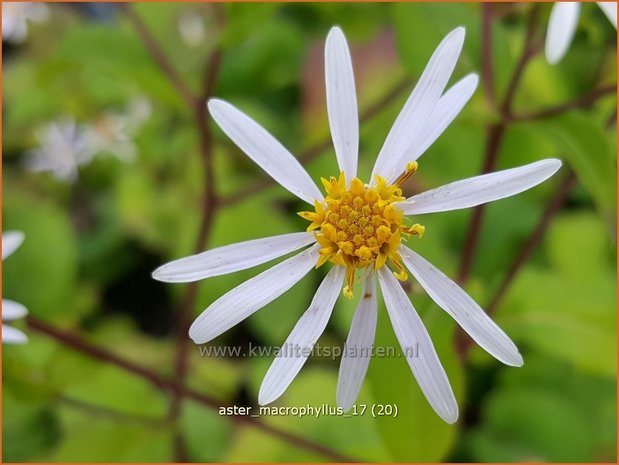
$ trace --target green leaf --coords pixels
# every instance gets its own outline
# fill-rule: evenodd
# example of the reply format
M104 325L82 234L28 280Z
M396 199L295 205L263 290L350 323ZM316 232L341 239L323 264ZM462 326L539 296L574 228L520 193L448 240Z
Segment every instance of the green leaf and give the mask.
M455 82L456 78L470 72L481 73L480 57L481 53L480 22L481 13L479 5L472 4L432 2L414 3L398 3L393 6L393 19L395 26L397 44L401 59L408 72L416 79L420 76L434 50L448 33L459 26L464 26L467 34L465 40L463 50L451 82ZM495 86L499 94L503 92L509 80L514 59L508 34L501 22L495 21L492 28L493 48L493 59L495 75Z
M319 341L324 356L320 357L316 354L310 357L303 368L280 399L266 407L262 414L259 407L254 407L252 413L261 414L260 420L286 431L294 432L296 435L310 439L354 460L378 462L388 460L389 456L375 427L376 419L372 417L369 409L373 402L365 391L360 398L359 402L367 402L368 408L363 415L355 416L339 412L335 403L337 379L337 368L340 358L326 352L336 346L327 341L326 334ZM324 461L326 457L288 445L288 447L278 451L276 455L270 457L270 461ZM274 357L267 357L255 361L252 367L252 396L256 396L265 373ZM300 413L304 409L304 414L282 414L270 413L269 408L277 408L296 407ZM240 457L250 458L249 450Z
M86 381L66 387L63 394L78 401L85 402L99 407L113 409L124 413L149 416L153 418L163 417L167 411L167 399L162 393L146 381L136 377L132 373L113 366L106 365L89 377Z
M4 263L3 290L6 297L23 303L32 314L46 318L61 316L66 318L80 311L76 296L83 293L77 285L77 240L72 226L64 209L46 200L11 189L6 192L3 210L4 230L22 230L25 234L25 241L17 251Z
M579 180L593 198L599 211L605 220L613 223L615 218L616 182L616 163L613 159L617 156L610 152L605 132L599 123L582 113L574 111L546 121L539 122L534 126L538 130L544 132L553 139L557 151L555 156L565 160L568 165L576 174Z
M80 76L84 73L86 77L90 71L94 70L112 77L116 80L116 85L123 83L128 86L138 86L142 91L171 105L180 108L182 103L176 92L157 66L135 34L109 24L95 24L91 23L72 27L63 35L61 40L54 52L53 61L70 64L75 75ZM82 76L79 81L87 90L93 83ZM92 91L96 94L98 87L94 86ZM60 78L67 75L66 70L63 72ZM94 83L101 83L99 78ZM52 74L49 78L56 78Z
M589 462L593 461L614 462L616 442L616 401L614 380L585 375L557 359L538 355L529 355L523 368L507 370L484 404L480 424L462 439L472 454L471 460L486 462L508 462L541 461L545 462L576 461Z
M31 401L27 402L19 401L9 392L5 390L3 394L2 437L3 450L2 451L2 462L28 462L43 456L57 443L61 435L60 425L57 418L49 406Z
M81 410L77 406L69 405L61 409L61 416L64 435L61 444L47 460L58 462L79 462L84 461L113 462L131 462L141 460L152 462L164 462L172 459L172 434L169 427L163 424L151 423L135 418L111 415L100 412Z
M602 232L603 227L596 215L582 214L560 216L551 229L547 239L549 255L554 268L546 269L528 267L521 272L508 294L500 315L503 328L518 341L523 341L535 350L560 358L588 372L614 377L616 373L616 278L612 267L613 255Z
M183 404L181 416L181 431L184 435L187 445L188 453L192 461L203 462L223 462L233 436L233 425L232 421L219 415L217 411L194 402L187 401Z
M376 418L377 427L393 460L399 462L414 461L433 462L442 460L451 448L457 432L457 426L445 423L432 409L425 398L400 350L399 344L394 334L384 306L380 304L376 345L388 348L394 347L398 356L372 359L368 375L368 381L376 403L397 405L399 413L397 418L381 417ZM434 344L457 399L461 399L463 376L453 348L454 323L437 307L431 306L425 314L423 320ZM414 299L416 308L420 309L420 299Z
M477 7L465 4L443 3L403 3L394 5L393 11L398 49L404 65L413 76L419 77L435 49L447 34L458 26L465 26L468 33L479 30L479 13ZM475 41L474 35L470 34L465 41L464 52L459 61L461 68L470 71L477 69L476 61L472 58L479 56L479 42Z

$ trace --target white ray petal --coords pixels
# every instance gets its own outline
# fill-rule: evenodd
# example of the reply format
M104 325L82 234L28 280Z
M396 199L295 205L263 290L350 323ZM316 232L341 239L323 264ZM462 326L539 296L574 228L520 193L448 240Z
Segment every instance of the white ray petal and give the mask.
M308 249L278 264L241 284L218 299L202 312L190 327L189 335L194 342L198 344L205 343L213 339L251 315L287 291L305 276L315 265L317 261L319 246L315 245Z
M348 183L356 176L359 138L359 125L355 84L352 63L348 46L342 30L338 27L333 27L328 35L325 46L325 73L327 106L329 123L339 168L344 172Z
M315 238L312 232L301 232L297 233L286 234L242 242L221 247L173 261L163 265L155 270L152 274L153 278L165 282L190 282L243 270L264 263L315 242Z
M449 211L471 207L512 196L534 187L552 176L561 166L561 161L557 159L546 159L519 167L473 177L445 185L438 188L415 195L397 205L406 215Z
M334 266L327 275L319 286L309 307L296 324L280 351L267 372L260 388L258 399L260 405L266 405L280 397L294 379L306 361L318 339L325 329L342 286L345 273L345 268L341 266Z
M222 130L244 152L276 181L285 188L303 200L313 205L314 200L322 201L324 197L296 158L279 142L261 126L245 114L227 102L217 99L211 99L208 103L210 114Z
M441 364L429 335L421 320L400 284L386 266L379 270L379 279L384 299L394 331L400 343L402 350L417 381L427 400L438 415L448 423L454 423L458 417L458 408L456 400L445 372Z
M452 86L440 99L424 125L418 140L412 142L408 149L404 151L400 159L394 166L393 172L395 174L386 180L389 182L395 181L398 175L405 171L407 163L417 160L436 140L447 128L470 99L475 91L477 87L479 79L476 74L469 74Z
M375 175L386 177L394 176L394 166L401 157L405 150L418 141L425 122L433 111L454 69L463 45L465 31L463 27L458 27L447 35L436 49L413 91L402 109L388 135L375 163L370 182L374 182Z
M10 321L22 318L28 314L28 312L25 306L17 302L10 300L6 299L2 299L2 321Z
M2 325L2 343L17 344L23 344L27 342L28 338L23 332L15 328L6 325Z
M573 39L576 29L581 7L579 2L558 2L553 5L549 20L545 46L545 52L547 61L552 64L558 63L565 55Z
M370 273L366 279L362 296L355 312L341 361L338 378L337 393L337 405L347 411L355 404L368 368L372 353L375 336L377 317L376 281L374 273Z
M7 231L2 234L2 261L8 257L21 245L24 240L25 236L23 232L19 231Z
M603 12L615 28L617 30L617 2L597 2L598 5Z
M516 346L505 333L501 330L469 295L454 282L430 263L408 248L401 246L400 250L404 263L433 300L455 320L477 343L481 347L494 357L503 363L512 366L522 366L524 362Z

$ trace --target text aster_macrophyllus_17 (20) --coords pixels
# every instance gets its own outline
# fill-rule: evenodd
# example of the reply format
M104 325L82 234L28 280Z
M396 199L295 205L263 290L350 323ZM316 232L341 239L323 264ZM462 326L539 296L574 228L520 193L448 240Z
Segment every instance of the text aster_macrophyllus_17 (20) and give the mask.
M458 419L458 408L451 386L423 323L399 282L407 280L409 271L436 303L448 313L482 348L507 365L521 366L524 361L512 341L458 285L403 243L424 233L424 226L410 221L412 215L461 209L514 195L537 185L555 173L562 164L558 159L547 159L519 167L458 181L408 198L402 196L401 184L417 170L417 160L448 126L475 91L479 77L470 73L444 92L463 46L465 31L461 26L448 34L435 51L390 131L376 161L369 184L356 177L359 134L356 94L351 58L345 37L340 28L334 26L327 38L325 48L327 111L340 175L321 179L326 195L322 194L300 163L269 133L249 117L227 102L217 99L207 102L210 114L227 136L256 163L285 188L309 204L313 210L298 213L311 223L306 231L252 240L222 247L170 262L154 271L153 278L167 282L189 282L253 267L302 248L306 249L241 284L212 303L194 322L188 333L195 343L206 343L245 319L291 288L313 268L329 264L331 268L319 286L308 308L295 325L284 346L298 348L293 354L283 350L276 356L261 385L258 401L262 405L269 404L281 396L300 370L327 324L339 294L352 299L356 277L363 278L363 288L352 322L340 368L336 398L338 406L348 411L355 402L367 370L374 340L377 317L376 283L378 279L393 328L412 371L431 406L444 421L452 423Z

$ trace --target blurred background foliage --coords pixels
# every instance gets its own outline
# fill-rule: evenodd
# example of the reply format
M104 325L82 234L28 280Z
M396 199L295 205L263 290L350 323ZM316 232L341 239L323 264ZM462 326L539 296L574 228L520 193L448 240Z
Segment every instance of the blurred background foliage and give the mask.
M85 339L165 376L172 376L176 348L175 323L186 286L160 284L149 277L156 265L192 253L198 232L204 186L198 133L192 112L157 65L126 15L111 4L49 4L47 21L29 24L28 38L20 43L3 41L3 230L24 230L27 239L3 269L3 295L25 304L34 318L78 333ZM493 317L520 347L526 362L520 370L503 366L476 347L461 361L454 346L455 325L415 284L408 290L429 329L456 393L462 413L457 425L446 425L430 410L403 358L373 359L358 403L398 404L399 417L266 417L259 420L361 461L615 461L616 441L616 132L606 124L617 104L614 95L554 117L509 124L497 167L506 168L548 157L560 157L566 165L558 176L531 191L488 206L474 268L466 289L483 305L488 303L568 169L575 171L578 182L531 259L522 268ZM466 25L468 37L453 80L481 68L480 4L329 4L224 4L218 14L212 4L131 4L189 88L200 93L208 55L220 49L221 63L214 94L242 107L297 155L329 138L324 96L323 41L331 25L341 25L351 45L361 113L397 89L403 89L361 126L360 174L366 178L390 126L436 45L454 26ZM204 404L184 399L178 421L168 421L169 395L122 368L90 358L18 323L30 336L29 345L3 347L3 461L173 461L175 436L183 435L189 461L322 461L330 458L226 417ZM221 199L207 247L303 229L301 203L275 184L235 201L235 194L265 177L216 127L213 157L217 192ZM531 113L566 102L616 81L615 31L598 9L585 4L573 46L561 64L551 67L539 53L529 61L515 97L514 112ZM37 147L37 130L68 115L83 125L95 125L102 115L124 111L135 99L147 100L151 112L132 137L137 152L133 160L121 160L109 149L79 167L79 178L73 184L24 169L27 152ZM498 120L480 86L469 105L420 161L420 172L407 187L409 193L477 174L482 166L487 125ZM205 358L191 345L186 385L224 403L255 406L260 383L271 359ZM275 302L214 341L212 345L281 345L308 303L321 276L314 272ZM492 26L496 94L504 95L525 41L531 4L495 4ZM456 275L471 211L424 216L427 235L413 246L451 277ZM277 405L334 405L338 360L311 358ZM194 315L228 290L257 273L254 269L208 280L200 285ZM355 304L340 299L321 345L341 345L345 340ZM303 163L314 178L336 173L335 155L330 147ZM397 345L383 307L376 344ZM542 37L551 5L542 5L536 23Z

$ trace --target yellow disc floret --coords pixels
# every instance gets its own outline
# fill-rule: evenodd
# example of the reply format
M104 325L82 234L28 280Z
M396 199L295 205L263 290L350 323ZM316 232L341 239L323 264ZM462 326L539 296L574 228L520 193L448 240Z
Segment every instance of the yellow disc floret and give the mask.
M424 226L417 224L407 227L403 222L403 213L394 205L404 199L400 185L406 179L416 170L417 166L412 164L407 167L407 172L391 186L382 177L376 176L376 186L367 186L357 178L353 178L348 189L344 173L340 174L339 178L321 179L327 194L323 202L315 202L315 212L299 212L300 216L311 222L307 230L313 231L320 246L317 268L328 261L347 268L347 284L342 291L346 297L352 297L356 269L372 267L377 270L386 265L388 261L395 267L394 275L401 280L407 280L407 275L398 248L402 239L412 235L422 236L425 230Z

